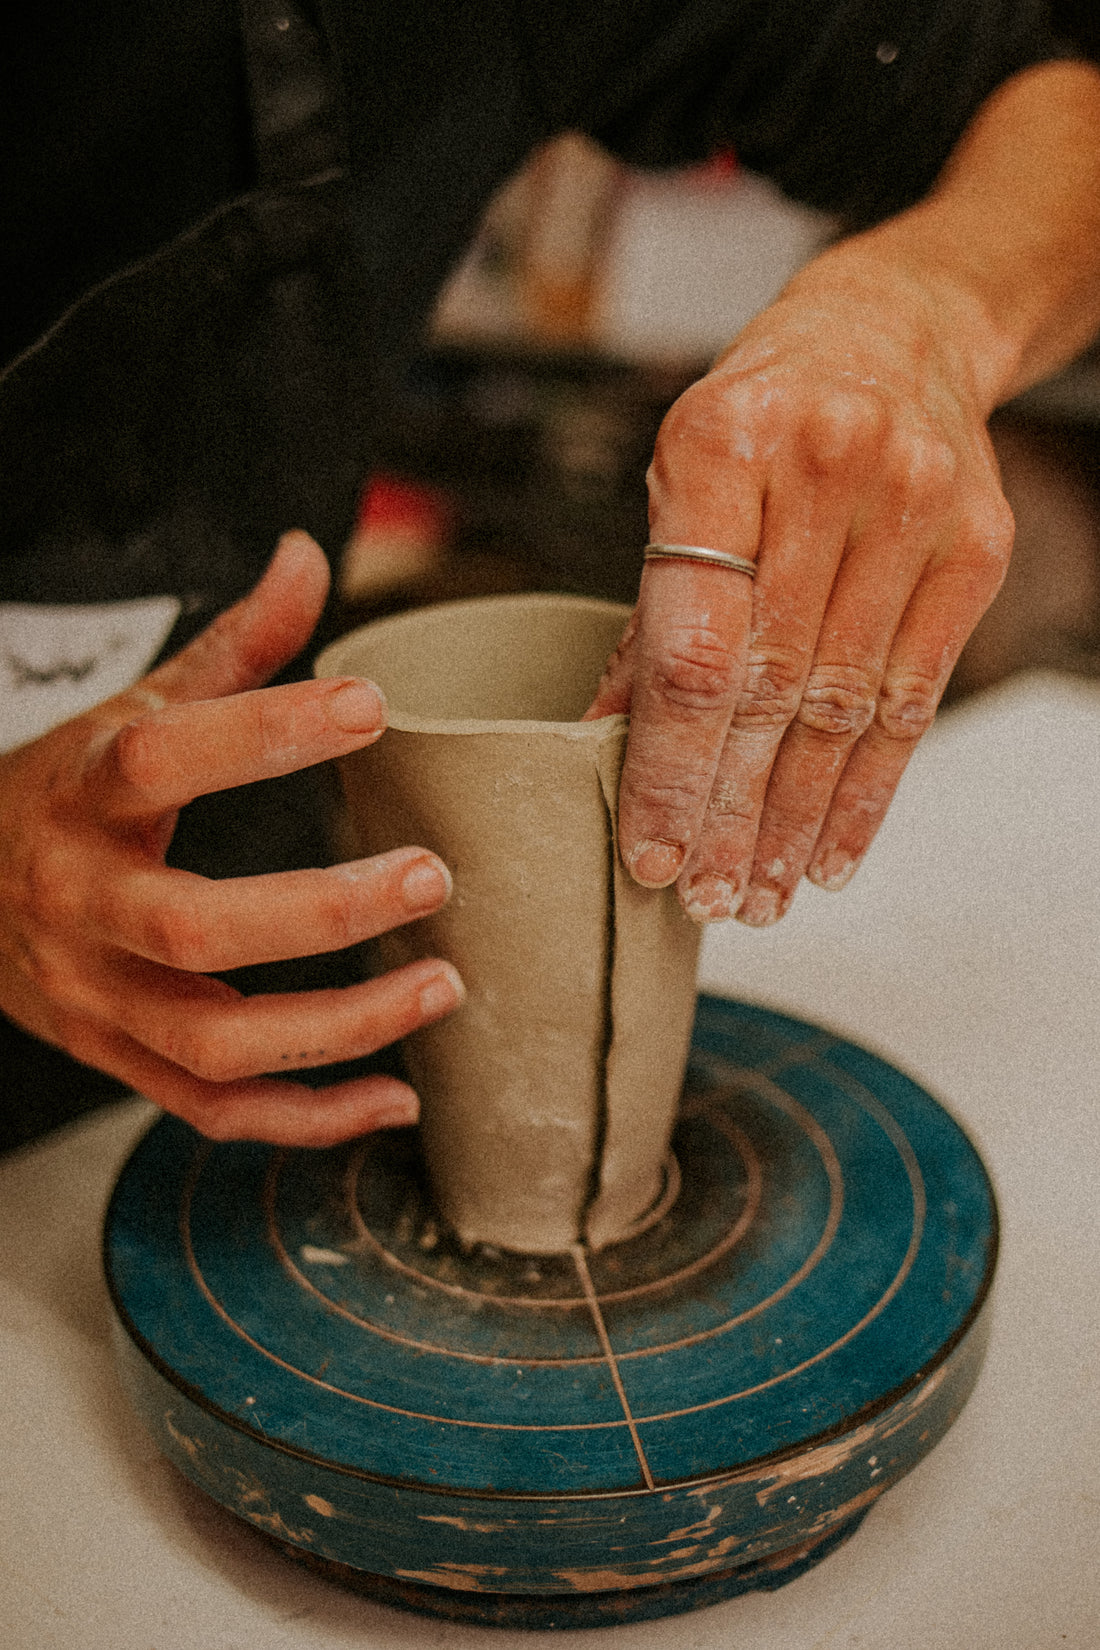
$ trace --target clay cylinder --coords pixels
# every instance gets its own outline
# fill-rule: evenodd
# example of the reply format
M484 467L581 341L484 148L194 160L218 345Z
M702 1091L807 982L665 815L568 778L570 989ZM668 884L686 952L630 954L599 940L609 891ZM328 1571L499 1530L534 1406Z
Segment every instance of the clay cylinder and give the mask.
M622 868L615 841L617 789L626 740L626 716L580 721L630 612L623 606L580 598L528 595L444 604L377 621L339 640L319 657L318 675L363 674L383 688L389 707L388 729L376 744L343 760L341 770L351 822L365 855L413 842L435 851L453 871L454 893L444 910L384 935L379 943L388 968L430 954L455 963L469 991L463 1008L406 1040L407 1065L421 1098L423 1146L439 1212L462 1240L533 1253L557 1252L580 1240L598 1248L628 1234L661 1196L692 1024L699 929L683 915L673 892L640 889Z

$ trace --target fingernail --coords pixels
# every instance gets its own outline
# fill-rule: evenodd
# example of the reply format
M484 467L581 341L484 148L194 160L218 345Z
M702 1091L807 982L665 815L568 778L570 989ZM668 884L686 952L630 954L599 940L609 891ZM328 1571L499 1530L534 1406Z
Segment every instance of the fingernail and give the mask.
M401 882L402 899L407 909L413 913L433 911L446 901L452 890L452 879L445 865L435 860L419 860L408 869Z
M687 915L697 922L704 923L725 920L733 915L736 903L737 891L734 884L727 879L716 875L703 874L692 878L685 889L684 908Z
M858 868L859 860L837 853L825 856L822 860L811 865L805 873L808 880L816 886L829 891L839 891L849 883Z
M405 1101L393 1102L375 1112L371 1118L371 1127L379 1129L393 1127L402 1127L414 1124L418 1121L420 1111L419 1100L414 1095Z
M330 719L337 728L349 732L373 732L379 730L385 719L385 706L381 694L370 682L349 682L331 693L328 700L328 711Z
M764 887L749 887L737 912L737 920L749 926L760 927L768 926L776 922L786 909L786 904L781 902L781 897L778 891Z
M445 971L436 976L421 989L419 995L419 1006L424 1018L436 1018L448 1012L463 1002L466 994L461 978L453 968L445 967Z
M684 859L684 849L671 844L646 840L636 845L628 857L627 866L636 881L646 887L657 888L665 887L674 882L682 867Z

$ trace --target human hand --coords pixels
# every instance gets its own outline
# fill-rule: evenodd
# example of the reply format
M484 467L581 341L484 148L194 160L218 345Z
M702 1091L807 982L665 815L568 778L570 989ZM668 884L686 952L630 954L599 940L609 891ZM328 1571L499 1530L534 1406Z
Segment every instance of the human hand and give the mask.
M372 685L351 678L261 686L308 642L325 597L329 571L320 550L304 533L290 533L255 590L135 687L0 759L0 1005L21 1026L124 1081L213 1138L255 1138L288 1145L323 1145L416 1116L416 1095L406 1084L378 1074L317 1090L266 1074L363 1056L446 1013L463 999L461 980L449 963L427 958L375 980L338 990L245 997L211 972L342 948L439 908L451 884L441 860L415 846L331 868L213 881L164 865L179 808L195 796L304 768L371 743L385 728L385 705Z
M700 922L728 917L763 926L786 913L802 874L826 889L849 881L881 822L908 759L930 722L959 652L1004 577L1014 532L984 424L992 404L975 364L986 339L978 316L948 282L921 281L848 243L812 264L671 409L659 433L649 479L652 541L719 548L755 562L758 576L684 560L651 560L643 570L638 606L587 716L630 711L631 725L620 794L619 841L624 862L645 886L676 884L685 909Z

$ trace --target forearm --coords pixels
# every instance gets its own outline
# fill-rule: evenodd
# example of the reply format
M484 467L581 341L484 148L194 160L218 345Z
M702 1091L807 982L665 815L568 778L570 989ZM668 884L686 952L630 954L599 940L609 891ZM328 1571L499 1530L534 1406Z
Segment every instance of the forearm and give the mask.
M908 285L915 303L940 320L948 316L950 335L964 355L976 397L984 413L1070 361L1100 330L1100 72L1084 62L1055 62L1034 67L1008 81L979 109L931 193L917 206L871 230L836 244L797 278L787 293L804 303L827 290L834 301L845 293L860 306Z

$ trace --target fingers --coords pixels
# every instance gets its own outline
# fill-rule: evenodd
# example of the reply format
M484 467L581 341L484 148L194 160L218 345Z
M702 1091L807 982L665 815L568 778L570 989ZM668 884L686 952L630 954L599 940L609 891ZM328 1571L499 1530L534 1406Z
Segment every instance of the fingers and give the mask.
M1011 519L997 488L983 431L943 396L943 419L931 417L906 393L884 393L874 374L815 387L788 370L744 372L743 363L731 372L720 367L690 393L689 411L666 421L651 474L653 538L731 550L757 563L755 586L737 575L684 562L651 563L644 571L637 613L607 671L589 715L630 708L631 728L619 799L622 858L638 880L654 887L676 881L684 909L701 922L731 916L759 926L783 915L803 874L834 887L849 877L885 812L909 754L930 721L959 650L998 586L1011 542Z
M331 868L210 881L184 871L126 863L92 894L84 923L105 944L171 968L193 973L214 973L258 963L343 949L439 909L451 895L451 876L442 861L425 850L411 847Z
M883 820L905 767L931 721L966 639L997 590L1007 556L1006 537L1010 538L1010 523L989 518L987 534L979 536L970 559L935 567L922 579L904 615L883 676L874 719L843 765L804 873L819 887L838 890L850 881Z
M822 476L816 486L806 486L803 454L795 451L788 466L777 466L762 521L760 560L744 677L733 710L699 835L679 885L684 908L698 921L720 920L734 913L750 880L761 816L777 752L804 699L813 669L817 639L845 548L850 513L843 486Z
M304 532L285 533L266 572L251 593L221 615L179 653L130 688L108 700L68 726L84 753L73 776L75 806L80 810L98 801L117 813L120 798L110 796L119 730L134 722L135 728L122 742L132 741L139 788L143 760L156 737L146 726L147 715L164 712L163 728L179 732L176 747L184 761L191 756L181 738L192 725L185 716L173 716L171 707L241 695L258 688L305 647L323 608L330 578L327 562L317 544ZM206 711L206 721L197 723L194 744L207 732L194 773L215 772L222 732L234 723L220 723L213 711ZM268 773L290 772L296 763L278 765L280 729L276 726L253 730L253 755ZM187 801L203 792L178 778L169 791ZM254 720L262 720L266 708L262 701L255 708ZM165 749L164 764L170 763L172 751ZM295 765L306 766L308 756ZM206 789L218 788L216 779Z
M183 650L145 678L143 687L170 700L211 698L258 688L306 646L321 613L329 587L330 571L322 551L307 533L295 531L283 535L263 577L249 594L217 618Z
M111 1074L213 1139L254 1139L284 1146L324 1147L378 1128L415 1123L420 1108L416 1094L406 1083L384 1075L371 1075L318 1089L269 1074L226 1082L211 1082L142 1045L119 1028L86 1013L47 1002L24 975L5 980L5 1009L14 1020L42 1039L64 1048L77 1059Z
M881 437L879 408L867 395L836 392L807 410L791 374L717 370L682 396L663 423L649 476L653 538L725 549L759 562L756 590L743 574L686 562L650 563L643 574L635 636L621 658L612 662L597 702L621 708L625 667L632 674L631 727L620 795L620 838L624 860L639 881L655 887L680 879L681 899L700 920L728 915L745 881L769 770L810 668L814 639L851 518L852 488L867 481Z
M378 689L357 677L297 683L190 703L170 704L139 717L123 726L100 754L96 773L103 813L123 817L155 816L177 809L197 796L298 770L373 743L385 729L385 704Z
M785 913L814 850L834 789L853 749L874 721L884 688L884 674L894 621L893 614L880 615L881 603L869 604L859 589L875 572L875 557L855 555L840 578L790 716L765 768L757 773L752 806L741 820L732 879L739 920L754 926L767 925ZM918 569L897 565L896 605L903 609Z
M737 913L739 920L760 927L783 916L804 873L824 888L840 888L849 881L879 827L912 752L930 724L964 640L996 590L1004 566L1004 526L996 510L984 512L984 526L954 527L949 558L940 562L918 541L914 555L897 557L894 593L879 575L879 600L872 586L884 561L880 546L857 546L839 579L824 622L813 669L774 762L752 848L751 877ZM895 602L902 612L895 629L892 611ZM916 560L908 582L901 574Z
M0 856L5 921L0 924L0 981L5 1009L28 1029L117 1076L210 1134L319 1145L416 1114L413 1091L387 1078L369 1078L318 1091L270 1075L367 1055L448 1012L463 1000L462 980L448 963L430 958L344 991L246 998L206 972L340 948L438 908L450 890L449 874L436 857L414 847L335 869L212 883L163 866L162 857L178 807L195 795L298 769L370 743L384 727L384 706L377 690L357 679L303 683L257 692L258 685L306 643L324 599L329 573L319 550L303 535L288 535L258 589L146 682L7 758L4 778L7 819L20 822Z
M156 1055L124 1035L90 1021L69 1025L65 1044L82 1060L113 1075L213 1140L255 1140L289 1148L325 1148L380 1128L409 1125L417 1120L420 1106L413 1088L390 1076L373 1075L318 1089L273 1077L227 1083L209 1083Z
M650 561L643 570L638 606L622 645L611 660L591 712L630 709L631 720L619 798L619 846L624 863L643 886L667 886L678 878L698 833L742 677L753 596L751 580L743 574L688 561ZM751 409L733 403L737 392L713 374L688 389L663 419L648 476L651 535L655 541L698 544L755 560L760 529L762 455L750 437Z
M340 989L243 996L226 983L120 957L81 981L70 1010L121 1032L143 1048L209 1084L230 1084L274 1072L292 1071L354 1059L370 1054L450 1012L464 1000L464 988L456 969L437 958L422 959L373 980Z
M324 1148L378 1129L411 1125L419 1119L419 1101L412 1087L388 1076L375 1075L315 1090L301 1084L271 1080L205 1090L189 1084L185 1101L171 1108L207 1137L219 1140L253 1139L287 1147Z
M643 571L637 631L629 648L632 676L630 732L620 788L619 817L620 853L636 880L647 886L666 886L677 879L701 822L744 666L744 648L751 605L751 581L695 562L650 562ZM611 676L603 704L616 704L623 691L621 680Z

